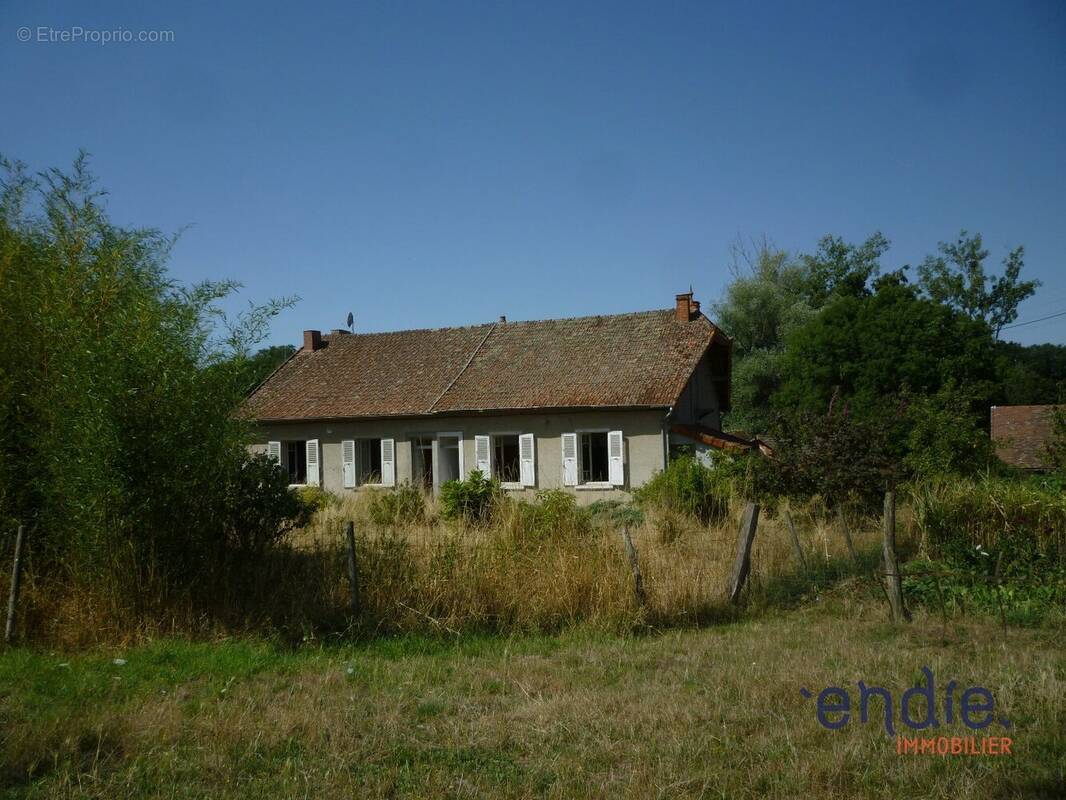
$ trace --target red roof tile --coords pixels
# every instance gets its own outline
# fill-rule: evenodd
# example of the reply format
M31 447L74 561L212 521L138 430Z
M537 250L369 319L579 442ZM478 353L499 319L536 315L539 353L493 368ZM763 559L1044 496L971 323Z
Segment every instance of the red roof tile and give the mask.
M1052 437L1054 405L1019 405L1015 406L994 406L991 410L991 436L995 444L998 457L1009 465L1024 469L1038 470L1050 468L1045 450Z
M256 389L246 401L245 413L259 420L347 418L449 414L464 412L597 407L668 407L674 403L713 338L727 346L729 341L702 315L690 322L677 321L674 309L636 313L528 322L503 322L479 326L363 334L335 334L323 337L324 347L315 351L301 350Z

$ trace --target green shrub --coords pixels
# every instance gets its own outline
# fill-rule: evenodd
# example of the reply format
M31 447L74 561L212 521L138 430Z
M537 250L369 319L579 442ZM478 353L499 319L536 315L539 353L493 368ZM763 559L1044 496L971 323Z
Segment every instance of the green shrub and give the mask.
M1000 575L1030 575L1066 567L1066 495L1030 482L988 476L977 480L956 479L922 482L911 487L915 516L927 555L969 565L983 564L990 570L998 569Z
M586 507L593 521L612 527L620 527L627 524L634 527L641 525L645 520L645 513L635 504L618 500L597 500Z
M935 611L963 612L972 611L1003 617L1016 624L1039 623L1052 613L1061 613L1066 604L1066 569L1045 566L1019 575L1010 576L1002 581L987 579L995 570L995 560L989 552L974 547L967 552L959 551L942 559L933 560L922 558L909 562L903 568L903 590L908 601L920 603Z
M463 519L476 522L487 518L493 506L503 494L499 481L487 478L478 470L473 470L465 480L451 480L442 485L440 490L439 503L441 517L450 520Z
M973 409L981 406L984 416L988 413L977 392L959 389L953 380L949 380L939 391L929 396L907 394L908 404L906 415L909 426L903 463L912 475L924 477L933 477L939 475L972 475L988 469L994 462L993 445L988 433L981 427L982 419Z
M305 504L312 509L312 513L326 508L337 503L337 497L321 487L315 486L304 486L294 490Z
M722 520L728 511L729 483L714 470L705 466L693 457L683 455L672 460L666 470L658 473L648 482L633 493L640 506L651 508L658 507L694 516L704 523L712 523Z
M588 509L579 507L573 494L563 489L539 490L533 503L520 500L515 503L513 512L502 511L504 525L510 524L512 534L522 538L546 539L559 536L568 537L576 537L588 535L592 529L592 515Z
M229 551L240 556L257 556L295 529L306 525L314 514L329 495L316 487L289 489L288 476L281 466L264 454L242 455L242 465L230 474L230 479L226 484L226 503L227 515L224 523Z
M374 491L369 500L368 511L371 521L378 526L396 526L420 524L427 520L426 501L424 493L419 487L409 484L405 484L393 489Z

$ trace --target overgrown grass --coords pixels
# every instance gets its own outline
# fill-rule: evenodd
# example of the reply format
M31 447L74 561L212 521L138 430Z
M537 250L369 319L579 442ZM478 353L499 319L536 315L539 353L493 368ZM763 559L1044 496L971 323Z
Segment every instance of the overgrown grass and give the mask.
M580 624L612 632L690 625L733 616L724 593L735 552L741 507L737 506L715 525L705 525L693 516L671 511L668 533L658 512L645 516L629 507L580 508L563 492L543 492L533 501L497 500L488 519L443 521L430 501L413 514L397 511L411 503L392 505L384 522L380 493L367 492L323 502L312 521L289 545L266 553L244 574L237 576L208 607L197 597L145 605L68 589L53 582L26 581L21 626L34 640L68 646L134 641L161 635L211 636L251 632L276 634L291 642L337 635L354 636L388 633L552 632ZM756 540L746 605L770 602L784 580L804 581L780 518L764 514ZM854 571L839 532L820 518L796 511L808 562L825 564L832 573ZM351 616L344 533L348 520L355 523L359 577L359 613ZM638 603L620 532L627 523L636 546L648 601L646 607ZM854 532L860 547L875 552L880 535L875 520L868 520Z
M762 614L733 625L623 637L579 626L557 636L405 635L340 646L308 642L297 648L260 640L195 643L173 639L130 648L105 648L78 655L19 649L0 653L0 789L7 797L290 797L295 796L569 798L616 797L865 797L1062 797L1066 749L1066 682L1060 629L1000 630L994 621L956 621L942 633L939 620L920 611L910 626L887 625L881 600L859 583L822 592L819 602L794 611ZM941 687L948 679L993 690L997 712L1012 721L1013 756L993 757L900 756L877 720L831 732L818 725L813 702L799 692L866 682L888 687L897 699L928 664ZM956 722L937 731L948 736L971 733Z
M290 545L264 553L248 570L235 576L209 606L196 596L144 604L37 580L30 571L19 626L35 641L67 646L131 642L162 635L204 637L248 633L275 635L287 641L403 633L549 633L580 625L614 633L690 626L736 618L739 609L726 603L726 588L735 553L742 503L733 500L713 525L671 507L577 506L571 494L542 491L533 502L497 497L485 519L442 520L435 503L409 489L394 496L372 491L328 499ZM740 609L795 605L811 600L836 583L857 575L876 589L882 527L878 518L856 517L851 524L859 558L850 556L837 520L819 502L792 508L806 567L799 564L781 514L763 510L752 556L752 570ZM1062 602L1066 582L1052 575L1045 590L947 604L946 614L999 614L1003 599L1009 620L1035 624ZM945 514L926 497L918 515L905 506L899 509L898 540L905 562L920 554L934 513ZM348 520L355 523L359 585L357 614L351 614L344 532ZM627 524L636 547L648 603L640 604L620 533ZM907 580L907 599L940 609L939 587ZM0 592L6 591L6 576L0 578Z

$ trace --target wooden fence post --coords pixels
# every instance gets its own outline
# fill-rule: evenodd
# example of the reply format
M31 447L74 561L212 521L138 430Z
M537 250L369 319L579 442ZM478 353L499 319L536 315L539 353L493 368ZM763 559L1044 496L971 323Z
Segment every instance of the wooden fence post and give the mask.
M10 644L14 638L15 628L15 623L21 575L21 559L24 540L24 525L19 525L16 538L8 605L5 629L5 643Z
M358 615L359 611L359 585L355 546L354 527L354 523L350 520L346 525L346 534L348 554L348 568L350 584L350 609L353 617Z
M790 511L786 509L783 513L786 524L789 531L791 541L798 561L803 571L807 572L807 564Z
M839 519L847 548L853 561L858 565L859 560L855 550L850 530L846 517L844 507L840 506L838 510Z
M623 528L623 540L627 557L634 577L634 590L637 601L643 607L647 604L647 598L639 566L637 553L630 534L628 523Z
M728 591L729 601L735 604L738 600L750 570L750 559L752 546L758 524L759 504L749 503L745 510L738 535L737 550Z
M883 539L883 556L887 587L887 593L891 609L892 618L894 622L899 622L910 617L903 604L901 577L899 573L899 566L895 546L895 505L894 492L887 491L884 498Z

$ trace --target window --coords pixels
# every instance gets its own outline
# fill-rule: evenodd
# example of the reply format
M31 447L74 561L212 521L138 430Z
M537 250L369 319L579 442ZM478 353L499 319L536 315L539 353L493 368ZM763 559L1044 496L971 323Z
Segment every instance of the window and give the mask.
M493 476L503 483L519 483L521 479L520 473L519 434L500 434L492 437L493 443L493 459L492 464Z
M285 461L284 466L288 473L290 484L305 484L307 480L306 445L306 441L287 441L285 445Z
M356 485L373 484L382 484L382 439L374 439L361 439L355 440L355 463Z
M609 469L608 444L608 432L592 432L580 434L581 470L581 483L606 483L610 480Z

